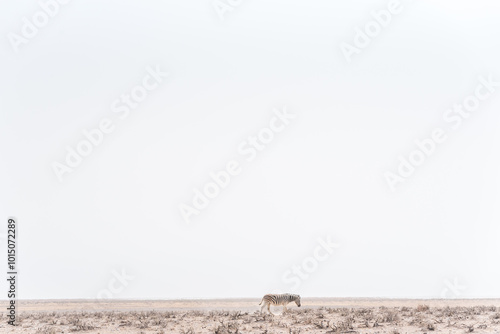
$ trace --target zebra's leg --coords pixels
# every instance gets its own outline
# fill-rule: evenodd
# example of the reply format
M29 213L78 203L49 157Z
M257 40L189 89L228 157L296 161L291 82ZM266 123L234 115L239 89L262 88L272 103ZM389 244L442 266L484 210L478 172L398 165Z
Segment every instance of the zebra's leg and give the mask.
M263 311L267 304L265 301L261 307L261 313L263 313Z
M269 313L274 316L275 315L271 312L270 308L270 304L271 303L267 304L267 308Z
M283 305L283 313L284 315L287 311L287 309L286 305Z

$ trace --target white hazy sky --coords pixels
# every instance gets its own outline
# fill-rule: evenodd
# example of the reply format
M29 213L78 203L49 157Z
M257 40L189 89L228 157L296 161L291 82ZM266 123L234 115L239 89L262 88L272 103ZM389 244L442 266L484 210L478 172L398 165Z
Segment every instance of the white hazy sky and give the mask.
M0 205L1 232L5 234L8 215L19 221L19 298L95 298L111 285L112 298L169 298L258 297L270 291L293 291L304 296L377 297L499 297L500 213L500 86L455 130L442 119L446 110L475 92L480 76L500 81L500 3L496 0L453 0L402 1L402 11L348 63L339 48L342 42L353 44L356 30L373 20L369 13L387 8L388 1L330 1L243 0L221 20L210 0L74 1L62 6L50 21L15 52L7 36L21 33L24 16L31 20L41 7L34 1L4 1L0 6L0 123L1 180ZM428 138L435 127L445 129L448 138L393 192L384 179L384 172L398 169L398 155L407 157L416 147L414 140ZM231 160L240 162L241 173L187 225L181 217L179 204L192 205L194 187L200 189ZM116 128L60 183L52 168L55 161L64 163L68 146L74 148L85 139L81 131L95 129L103 119L110 119ZM297 115L250 163L238 151L239 145L268 125L276 107ZM110 105L141 83L148 66L170 72L166 79L122 120ZM329 238L340 245L313 269L313 257L321 239ZM293 266L305 266L311 271L296 288L285 279ZM134 278L122 284L114 282L114 272L124 271ZM0 238L0 248L5 250L5 239ZM0 288L6 292L6 282L1 281Z

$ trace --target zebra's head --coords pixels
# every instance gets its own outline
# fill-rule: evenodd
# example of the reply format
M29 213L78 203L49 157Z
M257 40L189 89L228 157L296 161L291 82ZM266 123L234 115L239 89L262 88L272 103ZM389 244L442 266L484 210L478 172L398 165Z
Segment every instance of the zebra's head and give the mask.
M296 305L299 307L301 307L300 295L295 295L296 299L295 300Z

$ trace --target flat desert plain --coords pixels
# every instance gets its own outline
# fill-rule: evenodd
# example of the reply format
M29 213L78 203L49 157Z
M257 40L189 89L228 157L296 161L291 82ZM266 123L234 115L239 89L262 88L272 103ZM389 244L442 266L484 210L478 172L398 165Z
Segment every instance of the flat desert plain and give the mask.
M302 307L298 308L294 303L289 304L289 312L281 315L282 307L270 308L276 315L260 314L259 299L180 300L164 301L116 300L101 302L81 300L40 300L18 301L17 326L7 325L6 301L2 301L2 321L0 325L0 333L34 333L47 334L80 332L105 334L110 333L179 333L183 334L206 333L224 334L249 333L269 334L274 333L389 333L393 334L418 333L500 333L500 300L495 299L457 300L350 299L310 298L302 296Z

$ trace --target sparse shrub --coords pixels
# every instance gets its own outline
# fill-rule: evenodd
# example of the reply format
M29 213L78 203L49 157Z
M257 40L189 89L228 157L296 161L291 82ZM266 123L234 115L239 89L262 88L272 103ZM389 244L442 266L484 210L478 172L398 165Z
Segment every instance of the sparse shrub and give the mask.
M217 334L238 334L240 333L239 330L240 325L236 322L232 322L226 323L224 324L221 320L221 324L217 326L214 330L214 333Z
M93 330L96 328L94 325L84 322L79 319L76 319L71 322L73 326L69 329L74 332L78 331L82 331Z
M242 316L242 315L241 311L234 311L236 312L232 312L230 315L230 318L233 320L237 320L238 318Z
M36 332L34 333L39 334L55 334L57 333L55 328L54 327L50 327L46 326L42 328L38 328Z
M390 323L399 321L399 316L397 312L390 310L386 310L382 315L381 322L386 323Z
M428 305L422 304L417 306L417 311L422 312L428 311L430 309Z
M191 327L186 330L184 329L181 329L181 334L195 334L195 332L193 328Z

